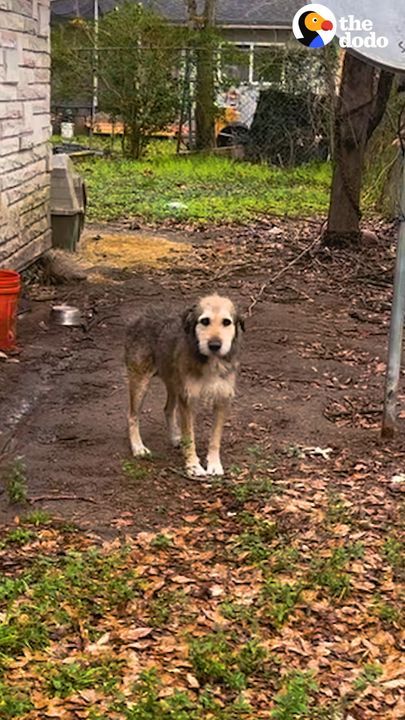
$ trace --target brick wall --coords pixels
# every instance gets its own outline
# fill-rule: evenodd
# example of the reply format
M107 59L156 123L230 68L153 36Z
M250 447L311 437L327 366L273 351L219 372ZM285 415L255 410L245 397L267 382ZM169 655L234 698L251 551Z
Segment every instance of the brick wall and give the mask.
M50 105L49 0L0 0L0 266L21 269L41 254L51 243L49 211L49 180L50 158L49 144L50 130Z

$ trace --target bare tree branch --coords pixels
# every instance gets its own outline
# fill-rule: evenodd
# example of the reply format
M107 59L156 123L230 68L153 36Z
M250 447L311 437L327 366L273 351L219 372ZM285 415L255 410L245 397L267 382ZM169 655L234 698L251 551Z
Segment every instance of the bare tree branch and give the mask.
M394 74L386 70L381 70L378 81L377 90L375 101L374 108L369 120L367 130L367 142L369 141L373 133L380 123L384 114L392 87L394 78Z

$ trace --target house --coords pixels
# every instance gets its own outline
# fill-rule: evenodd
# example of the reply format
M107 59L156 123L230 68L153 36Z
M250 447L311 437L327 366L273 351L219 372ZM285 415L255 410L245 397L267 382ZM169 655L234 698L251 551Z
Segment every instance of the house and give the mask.
M217 0L215 21L225 41L232 43L239 51L238 59L222 68L224 76L231 79L232 86L230 97L218 97L219 104L230 110L235 109L235 113L239 120L245 127L249 127L252 121L259 94L261 88L273 85L285 85L285 79L288 69L287 53L290 46L293 51L297 51L297 44L291 32L293 18L296 12L304 3L300 0ZM52 22L55 23L79 17L93 19L96 4L101 15L111 11L119 4L119 0L92 0L51 0ZM174 24L184 26L187 22L187 0L139 0L139 4L151 9L161 15ZM75 108L76 120L80 114L89 114L91 104L90 100L80 106L78 100ZM197 0L197 9L202 10L204 6L204 0ZM60 112L64 110L63 104L55 108ZM72 107L68 102L64 107Z
M49 30L50 0L3 0L0 4L0 267L20 269L29 264L51 245L51 236L49 206L50 192L50 73Z
M295 13L305 3L301 0L217 0L216 15L216 23L222 30L225 37L234 42L285 42L290 38L292 21ZM95 0L51 0L52 12L52 21L56 22L76 17L93 18L94 12ZM186 0L134 0L167 18L171 22L178 25L187 24ZM98 0L99 13L103 14L112 10L119 4L120 0ZM204 0L197 0L197 8L201 9L204 4Z

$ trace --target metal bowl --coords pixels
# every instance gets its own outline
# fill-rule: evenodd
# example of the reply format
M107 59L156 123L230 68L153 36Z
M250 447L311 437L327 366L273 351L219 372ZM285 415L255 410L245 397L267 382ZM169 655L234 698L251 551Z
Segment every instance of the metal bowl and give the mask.
M63 304L61 305L53 306L51 309L51 323L64 326L78 326L82 325L82 317L79 309L73 306Z

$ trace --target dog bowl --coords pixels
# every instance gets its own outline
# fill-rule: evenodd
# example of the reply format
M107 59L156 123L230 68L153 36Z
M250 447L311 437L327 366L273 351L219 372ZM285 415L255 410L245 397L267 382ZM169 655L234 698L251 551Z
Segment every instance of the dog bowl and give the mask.
M82 325L82 317L79 309L73 306L63 304L61 305L53 306L51 309L51 323L64 326L78 326Z

